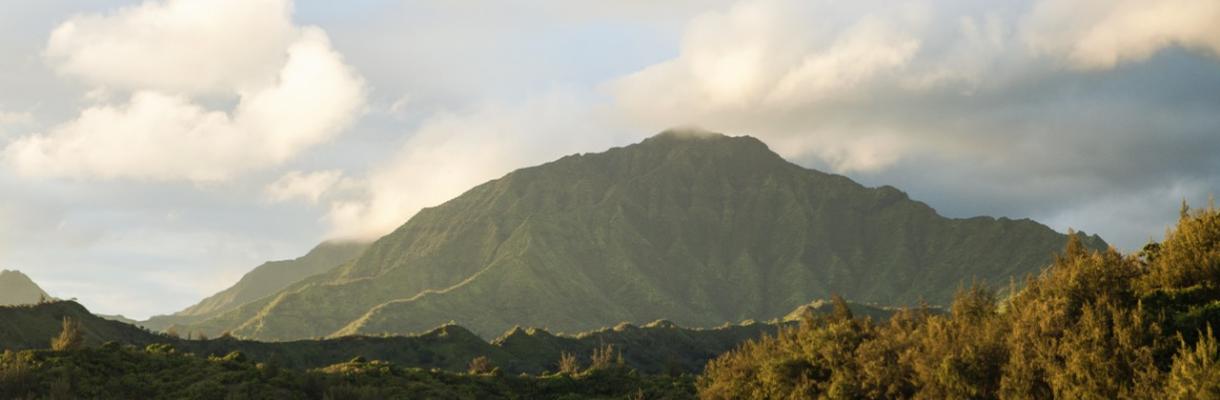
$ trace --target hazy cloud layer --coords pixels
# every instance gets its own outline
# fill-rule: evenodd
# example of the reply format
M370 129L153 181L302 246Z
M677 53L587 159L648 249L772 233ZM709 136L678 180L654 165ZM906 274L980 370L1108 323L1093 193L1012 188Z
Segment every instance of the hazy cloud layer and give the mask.
M175 0L163 3L149 2L111 14L76 16L52 31L46 52L47 61L66 77L82 79L95 89L89 93L100 101L84 108L76 119L51 127L47 132L25 136L7 145L2 155L22 175L37 177L218 181L248 170L280 164L305 149L333 138L363 111L364 82L331 47L325 32L315 27L298 28L291 24L289 3L274 0L240 1ZM231 110L211 108L200 100L236 98L236 105ZM111 90L121 100L109 101Z

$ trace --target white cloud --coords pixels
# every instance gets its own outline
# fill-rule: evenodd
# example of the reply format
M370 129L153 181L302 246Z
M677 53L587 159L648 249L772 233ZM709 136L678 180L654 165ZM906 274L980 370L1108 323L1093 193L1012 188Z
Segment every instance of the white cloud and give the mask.
M1120 63L1146 60L1162 48L1177 46L1198 49L1220 57L1220 2L1212 0L1042 0L1035 5L1025 24L1025 37L1030 47L1037 51L1064 57L1075 67L1086 69L1109 69Z
M285 59L284 50L300 35L290 21L291 5L287 0L169 0L163 2L151 1L121 9L109 15L79 15L61 24L51 34L44 55L60 74L79 78L92 85L135 90L152 90L188 94L202 93L228 95L235 89L257 87L274 78Z
M878 89L906 85L909 80L936 72L917 60L930 17L926 6L917 2L878 2L863 6L793 1L743 1L723 12L710 12L693 20L687 28L679 56L611 83L608 87L625 110L636 119L657 126L695 124L719 131L754 134L772 142L780 153L794 158L811 152L822 156L840 171L873 170L886 167L898 158L903 143L890 133L867 133L877 129L834 121L814 122L810 110L866 104L876 99Z
M850 96L855 88L887 72L895 72L908 64L920 44L919 39L900 32L888 23L872 17L865 17L845 32L823 51L807 54L795 68L785 73L776 83L767 100L781 104L790 104L794 102L806 102Z
M38 177L212 181L224 180L244 171L280 164L306 149L335 137L363 111L365 92L363 80L335 53L322 29L291 27L288 3L280 1L228 1L175 0L164 3L151 2L107 16L77 16L56 29L47 48L48 60L64 74L80 77L103 91L116 87L132 91L124 102L96 104L83 109L77 118L54 127L45 133L27 136L10 143L3 151L6 160L22 175ZM239 99L231 111L209 109L192 96L226 93Z
M766 139L780 153L791 158L815 157L838 172L879 172L920 151L935 151L951 157L953 148L970 147L989 133L960 131L983 117L963 117L961 111L982 100L998 105L1021 98L1022 87L1064 76L1060 63L1064 56L1080 68L1109 68L1121 61L1141 61L1163 47L1176 45L1220 56L1220 2L1181 0L1046 0L1036 4L908 1L813 2L792 0L744 0L722 11L710 11L691 20L687 27L677 57L651 65L606 85L619 104L634 120L655 126L694 124L718 131L748 133ZM928 122L936 112L957 115L957 120ZM981 139L988 145L1008 140ZM957 111L944 109L956 103Z
M284 202L299 198L314 204L318 203L320 198L339 184L342 178L341 170L328 170L309 173L298 171L292 171L284 175L268 186L265 190L265 197L272 202Z

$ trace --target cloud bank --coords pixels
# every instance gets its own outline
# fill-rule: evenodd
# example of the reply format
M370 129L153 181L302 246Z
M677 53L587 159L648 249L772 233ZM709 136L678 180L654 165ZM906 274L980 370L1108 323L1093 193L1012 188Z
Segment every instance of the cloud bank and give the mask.
M76 16L54 29L45 52L46 60L63 76L76 78L93 88L94 97L106 98L114 91L123 99L87 105L76 118L50 128L47 132L25 136L6 145L3 158L24 176L207 182L221 181L250 170L281 164L304 150L334 138L363 112L365 89L363 80L332 47L326 34L321 28L292 26L290 3L281 0L227 1L173 0L166 2L148 2L107 15ZM229 110L206 105L235 100L236 104Z
M899 1L824 2L750 0L694 18L686 28L678 55L606 84L621 109L635 121L656 126L696 124L722 132L757 135L790 160L851 176L868 184L897 184L952 216L1003 215L1041 219L1062 230L1069 226L1098 230L1121 247L1134 248L1160 231L1111 224L1097 210L1127 207L1127 217L1141 221L1166 220L1180 198L1142 208L1128 207L1167 192L1197 202L1218 185L1216 158L1196 149L1220 146L1217 96L1202 95L1220 85L1220 71L1215 67L1220 41L1220 2L1167 0L1145 1L1050 0L1035 2Z

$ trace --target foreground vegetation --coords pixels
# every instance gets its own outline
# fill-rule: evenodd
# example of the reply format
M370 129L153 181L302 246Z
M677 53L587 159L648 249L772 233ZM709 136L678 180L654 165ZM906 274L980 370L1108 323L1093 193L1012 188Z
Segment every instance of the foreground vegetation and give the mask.
M485 360L472 360L470 372L460 373L400 367L390 363L360 358L323 368L302 371L254 361L237 351L222 357L202 357L179 352L170 345L150 345L143 349L111 343L99 347L53 350L6 351L0 359L0 399L45 398L188 399L374 399L401 398L456 399L521 399L600 398L681 399L694 397L694 379L690 376L642 375L622 365L609 350L586 367L571 358L559 361L560 372L537 375L507 375Z
M990 289L976 285L959 292L948 315L938 315L917 309L901 312L882 324L852 316L845 307L830 316L808 318L802 325L750 343L711 362L698 383L699 397L711 399L767 398L1062 399L1220 399L1220 356L1213 327L1220 326L1220 212L1213 208L1191 213L1184 205L1179 225L1160 243L1152 243L1136 254L1087 250L1072 236L1064 253L1039 276L1028 279L1022 289L1002 300Z

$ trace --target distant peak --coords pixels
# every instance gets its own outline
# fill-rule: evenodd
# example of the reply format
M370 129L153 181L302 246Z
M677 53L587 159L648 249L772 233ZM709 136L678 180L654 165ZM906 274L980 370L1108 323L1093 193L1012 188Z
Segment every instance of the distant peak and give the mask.
M26 275L18 270L10 270L4 269L6 270L0 270L0 277L10 277L13 279L20 279L32 282L32 280Z

